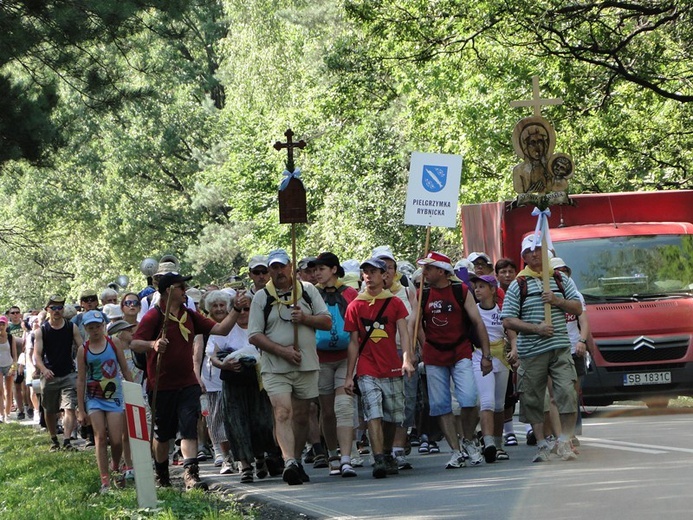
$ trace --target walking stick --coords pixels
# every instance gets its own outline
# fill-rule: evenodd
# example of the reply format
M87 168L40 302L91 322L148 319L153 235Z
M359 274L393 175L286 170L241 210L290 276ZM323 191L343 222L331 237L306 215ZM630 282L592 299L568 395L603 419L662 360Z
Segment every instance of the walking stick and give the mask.
M150 440L150 447L153 443L153 441L156 413L156 406L162 357L162 355L157 350L157 356L154 387L152 396L151 411ZM172 294L171 287L169 287L165 310L164 311L164 318L160 335L160 339L165 339L168 320L169 318L169 311L171 296Z
M297 280L296 255L295 223L291 223L292 254L292 281L293 287L292 291L293 297L292 308L296 309L298 304L297 297L297 287L300 282ZM295 351L300 351L298 340L298 322L293 322L293 337L294 341L293 343Z
M422 272L421 280L417 302L416 317L414 327L414 335L412 339L412 344L414 352L416 352L416 346L418 339L419 324L421 317L421 307L424 284L424 277ZM426 231L425 243L424 252L424 258L428 253L429 246L430 240L430 226L427 226Z

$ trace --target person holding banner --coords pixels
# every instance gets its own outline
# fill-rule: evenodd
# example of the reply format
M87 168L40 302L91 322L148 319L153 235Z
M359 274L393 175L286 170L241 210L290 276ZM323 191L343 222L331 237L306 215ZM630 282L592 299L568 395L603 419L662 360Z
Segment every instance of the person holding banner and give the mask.
M451 380L454 384L455 396L460 406L463 435L462 443L473 465L479 465L483 460L480 448L476 440L475 429L478 416L477 405L478 394L472 363L472 334L476 333L477 346L481 349L482 355L479 361L481 373L484 377L492 371L493 366L487 330L471 293L456 277L449 258L441 253L432 251L416 262L423 267L423 275L428 283L421 297L421 327L419 331L419 339L422 345L422 356L426 371L431 416L439 418L440 426L453 453L445 469L462 468L465 464L456 430L452 407Z
M558 270L550 279L550 291L544 291L542 284L542 244L539 232L526 236L521 245L522 258L526 265L508 288L501 314L504 328L518 332L517 351L520 362L518 373L518 390L521 406L520 419L531 424L537 440L537 453L532 462L544 462L549 460L550 448L544 436L544 406L548 377L552 380L554 396L560 415L562 431L558 439L557 453L564 461L576 458L569 441L574 431L577 408L577 398L575 388L576 373L570 351L571 345L567 331L565 314L569 313L578 316L582 313L582 306L576 286L570 278ZM544 311L544 304L550 304L551 322L547 323Z

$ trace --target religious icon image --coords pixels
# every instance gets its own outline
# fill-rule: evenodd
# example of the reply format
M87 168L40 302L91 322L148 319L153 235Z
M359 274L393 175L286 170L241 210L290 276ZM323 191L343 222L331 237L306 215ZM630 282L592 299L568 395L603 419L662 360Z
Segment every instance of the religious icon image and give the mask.
M545 193L553 190L553 176L549 168L549 158L552 154L555 142L555 132L549 121L541 117L534 116L520 120L515 127L513 134L513 145L517 155L524 161L513 168L513 185L516 193Z
M523 162L513 167L513 187L518 194L547 194L553 192L565 192L568 187L568 180L574 172L574 165L570 156L564 153L553 154L556 141L555 130L549 121L541 116L541 105L558 105L562 103L562 99L544 99L540 97L538 77L534 76L532 80L533 86L533 95L531 100L514 101L509 104L514 107L532 107L534 112L533 116L521 119L516 125L513 131L512 141L515 152Z

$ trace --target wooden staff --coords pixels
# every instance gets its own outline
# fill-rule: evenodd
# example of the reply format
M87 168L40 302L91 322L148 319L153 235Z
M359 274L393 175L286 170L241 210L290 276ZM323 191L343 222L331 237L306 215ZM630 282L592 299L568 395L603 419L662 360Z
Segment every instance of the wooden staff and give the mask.
M160 374L161 364L163 355L157 351L157 357L155 375L155 380L152 398L151 409L150 443L150 447L153 443L156 411L156 406ZM164 318L159 338L164 340L166 337L167 326L169 318L169 310L172 292L171 290L171 286L169 286L167 299L166 303L166 307L164 311Z
M418 339L418 335L419 325L421 317L421 307L424 284L424 277L422 273L417 302L416 317L414 329L412 343L413 341L413 350L416 351L416 344ZM426 227L426 234L424 252L422 258L426 256L428 253L430 238L430 225Z
M297 295L297 288L300 282L297 280L296 251L296 239L295 228L296 224L292 222L291 227L292 253L292 299L293 297L292 305L292 309L296 309L298 304ZM300 350L298 342L298 322L293 322L293 344L295 352Z
M550 262L548 252L548 247L546 235L546 232L542 231L542 279L543 291L546 292L551 291L550 284ZM552 325L551 309L551 305L548 303L544 303L545 322L549 325ZM544 216L540 216L540 218L545 218Z

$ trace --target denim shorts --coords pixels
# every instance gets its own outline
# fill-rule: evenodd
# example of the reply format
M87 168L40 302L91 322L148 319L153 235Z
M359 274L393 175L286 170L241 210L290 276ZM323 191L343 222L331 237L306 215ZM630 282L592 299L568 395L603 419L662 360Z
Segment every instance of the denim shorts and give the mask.
M444 366L426 365L427 385L429 400L430 416L439 416L452 413L452 403L451 380L454 386L455 396L461 408L469 408L477 405L478 394L473 372L471 358L460 359L454 366Z

